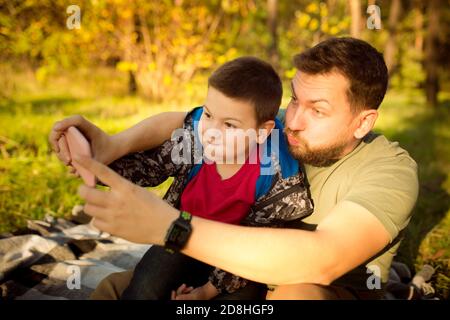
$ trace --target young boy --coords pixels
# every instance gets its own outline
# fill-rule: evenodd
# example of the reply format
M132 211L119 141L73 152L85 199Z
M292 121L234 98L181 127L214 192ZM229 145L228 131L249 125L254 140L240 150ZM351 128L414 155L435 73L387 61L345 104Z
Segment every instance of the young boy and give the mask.
M226 63L214 72L209 79L205 106L193 109L185 119L183 135L166 142L158 148L125 156L110 165L117 173L142 186L157 185L172 175L175 179L165 196L165 200L182 211L205 218L228 223L268 227L291 226L312 213L313 206L298 162L290 156L280 122L275 118L281 102L282 90L280 78L269 64L253 57L242 57ZM188 293L199 299L210 299L221 293L232 293L240 289L242 299L257 299L265 296L266 285L253 282L213 267L177 252L168 252L164 247L152 246L136 267L130 284L122 295L122 299L167 299ZM176 148L189 141L189 161L177 158ZM203 153L203 162L194 156ZM203 149L199 151L198 141ZM177 292L171 291L178 288Z

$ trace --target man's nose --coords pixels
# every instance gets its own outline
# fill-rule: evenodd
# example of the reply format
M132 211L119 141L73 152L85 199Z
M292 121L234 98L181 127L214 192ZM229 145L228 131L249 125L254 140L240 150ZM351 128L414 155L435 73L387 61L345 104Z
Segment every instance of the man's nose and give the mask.
M290 120L286 125L287 127L293 131L301 131L305 130L306 126L305 117L305 112L304 108L299 107L292 111L294 112Z

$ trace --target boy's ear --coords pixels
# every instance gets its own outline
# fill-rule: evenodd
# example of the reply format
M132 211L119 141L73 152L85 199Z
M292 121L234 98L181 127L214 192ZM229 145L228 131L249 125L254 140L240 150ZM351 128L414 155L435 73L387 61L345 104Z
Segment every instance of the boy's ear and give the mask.
M274 129L275 125L275 121L273 120L268 120L260 125L258 128L259 129L258 132L257 143L261 144L264 143L267 138L270 134L273 129Z

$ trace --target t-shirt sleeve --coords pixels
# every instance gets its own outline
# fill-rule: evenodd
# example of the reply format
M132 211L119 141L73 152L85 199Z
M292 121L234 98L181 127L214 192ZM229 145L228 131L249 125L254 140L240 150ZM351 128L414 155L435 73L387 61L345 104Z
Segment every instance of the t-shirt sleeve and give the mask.
M356 174L350 190L346 195L343 200L354 202L362 206L377 217L389 233L391 238L391 242L398 236L399 232L407 226L411 217L412 210L416 202L419 188L418 183L417 164L407 155L393 158L381 159Z

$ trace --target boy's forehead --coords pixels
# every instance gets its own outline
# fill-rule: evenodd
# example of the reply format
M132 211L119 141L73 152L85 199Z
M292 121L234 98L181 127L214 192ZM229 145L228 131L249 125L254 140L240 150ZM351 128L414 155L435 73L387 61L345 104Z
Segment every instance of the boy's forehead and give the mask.
M256 112L255 108L254 103L246 99L232 98L227 96L215 88L209 87L205 105L204 104L205 110L215 114L216 116L224 118L232 118L242 120L256 119Z

